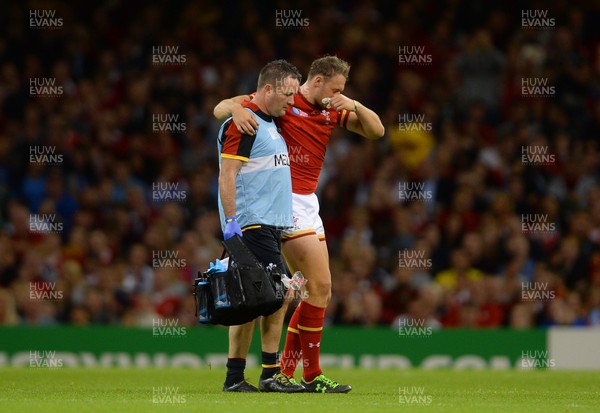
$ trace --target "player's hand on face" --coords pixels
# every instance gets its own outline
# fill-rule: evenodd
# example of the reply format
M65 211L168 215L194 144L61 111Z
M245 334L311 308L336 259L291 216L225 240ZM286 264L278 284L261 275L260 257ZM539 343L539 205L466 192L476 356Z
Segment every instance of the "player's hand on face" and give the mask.
M351 99L340 93L335 93L330 101L331 107L337 111L341 111L343 109L350 110L348 111L354 110L354 101Z
M239 132L243 134L250 135L254 135L258 128L259 123L251 112L240 106L232 111L232 119Z

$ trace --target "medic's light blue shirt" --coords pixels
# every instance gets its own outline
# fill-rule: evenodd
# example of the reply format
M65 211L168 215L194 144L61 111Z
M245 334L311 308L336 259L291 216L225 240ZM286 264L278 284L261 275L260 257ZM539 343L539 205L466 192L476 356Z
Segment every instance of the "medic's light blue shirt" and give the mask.
M225 121L219 131L217 144L220 156L219 163L220 169L222 158L239 159L243 164L236 178L236 217L241 228L256 225L268 225L281 228L287 228L293 226L291 177L287 147L274 122L272 117L262 112L257 105L251 102L244 102L245 109L253 112L259 124L256 135L247 135L240 133L230 117ZM222 230L225 226L225 217L220 195L218 202Z

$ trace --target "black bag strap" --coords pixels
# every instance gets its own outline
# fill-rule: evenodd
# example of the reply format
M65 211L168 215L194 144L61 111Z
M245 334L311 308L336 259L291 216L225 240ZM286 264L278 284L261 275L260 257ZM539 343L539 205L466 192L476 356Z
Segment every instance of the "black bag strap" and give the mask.
M222 242L223 245L231 260L235 261L238 265L250 267L263 267L261 263L245 244L241 236L237 235Z

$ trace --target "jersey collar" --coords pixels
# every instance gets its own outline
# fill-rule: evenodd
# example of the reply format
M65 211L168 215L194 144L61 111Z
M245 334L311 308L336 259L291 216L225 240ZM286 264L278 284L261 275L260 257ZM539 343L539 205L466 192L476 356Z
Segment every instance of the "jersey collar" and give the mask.
M269 122L273 121L273 117L267 114L260 110L260 108L254 103L249 101L245 101L242 103L242 107L243 106L250 109L258 116L265 121Z

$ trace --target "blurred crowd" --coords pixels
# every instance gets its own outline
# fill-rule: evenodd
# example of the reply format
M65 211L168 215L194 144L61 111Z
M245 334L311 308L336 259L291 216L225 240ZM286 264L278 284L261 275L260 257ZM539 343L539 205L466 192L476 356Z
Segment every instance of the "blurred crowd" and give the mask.
M221 254L221 233L217 209L217 155L215 138L221 123L212 117L212 109L221 99L254 91L259 70L269 60L288 58L305 76L313 58L334 53L353 65L344 94L377 111L387 129L385 138L372 142L338 128L331 139L318 191L331 259L334 292L326 315L330 325L397 325L404 320L417 320L431 327L528 327L560 325L600 325L600 42L598 2L524 2L438 1L365 1L233 2L229 8L200 1L122 1L66 3L50 1L3 4L0 16L0 324L118 324L146 327L161 318L178 318L180 325L195 325L192 280ZM30 28L30 9L53 9L62 20L61 27ZM60 90L57 96L31 96L30 80L34 78L54 79ZM522 9L546 11L548 19L537 27L524 27ZM303 17L294 27L280 27L276 12L293 9ZM524 78L547 82L544 90L523 89ZM58 158L31 157L32 146L59 154ZM176 119L180 128L157 128L157 119ZM425 64L408 64L402 53L424 57ZM38 223L59 224L32 231L32 215ZM169 63L155 57L166 53L176 61ZM545 158L529 157L542 151Z

